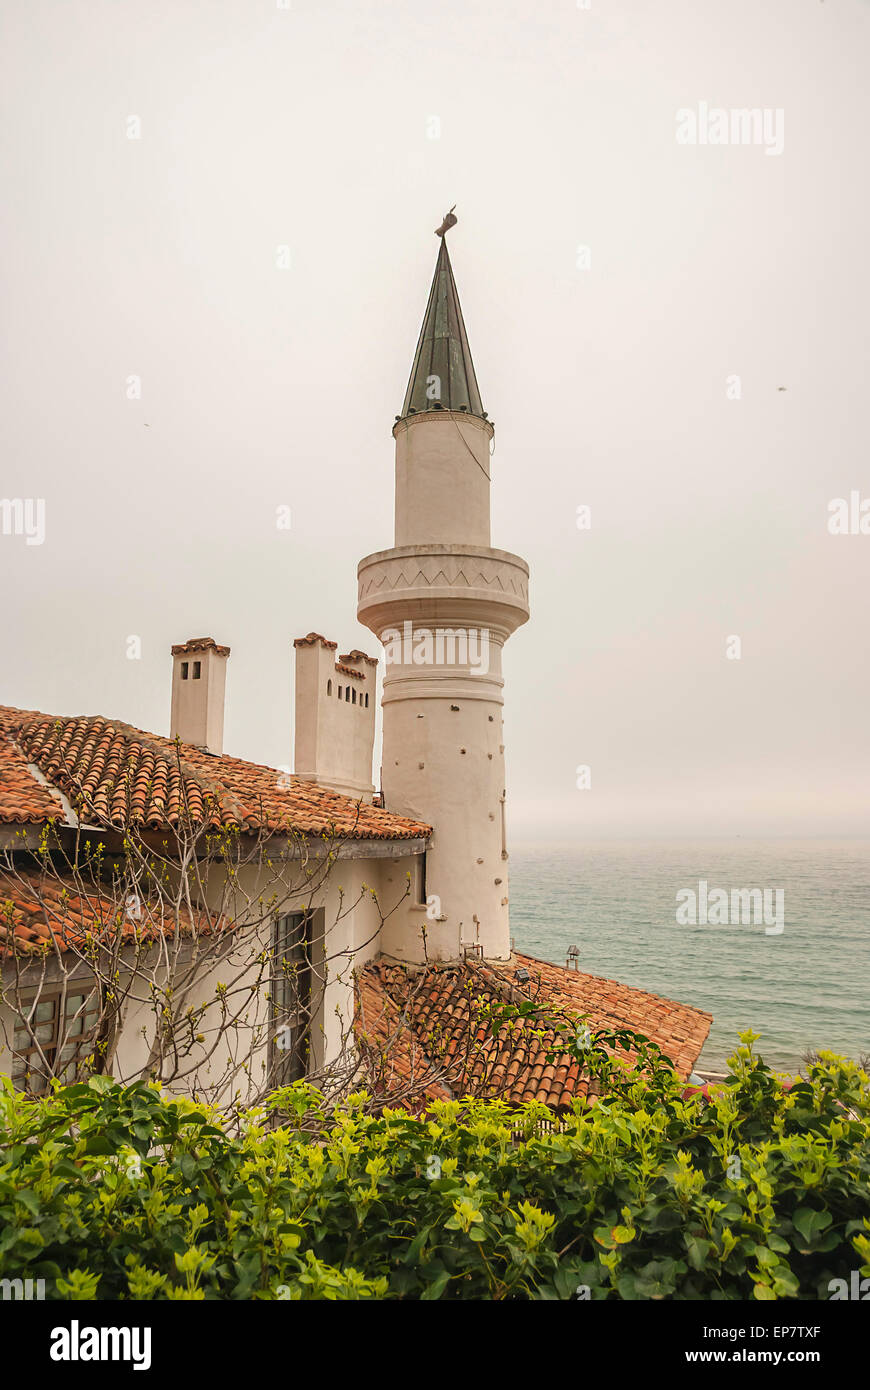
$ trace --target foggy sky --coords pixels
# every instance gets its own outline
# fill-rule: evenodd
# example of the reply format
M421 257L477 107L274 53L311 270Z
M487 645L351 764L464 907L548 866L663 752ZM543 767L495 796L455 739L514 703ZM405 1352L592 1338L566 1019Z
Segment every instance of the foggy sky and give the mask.
M505 653L508 799L514 841L633 834L867 834L870 537L828 534L828 501L870 491L867 436L869 5L858 0L704 0L483 3L276 0L8 1L2 8L3 329L0 496L46 499L45 544L1 535L0 702L57 713L100 713L168 733L171 643L206 634L229 646L225 751L275 765L291 763L291 639L312 630L373 653L376 641L355 619L357 559L393 543L393 420L401 405L438 248L433 229L454 202L460 219L449 244L484 405L495 424L493 543L530 563L532 618ZM700 104L783 110L784 149L678 145L676 111ZM726 639L741 636L742 660L726 660ZM579 764L591 766L591 791L574 786ZM592 530L576 529L579 504L591 506ZM129 376L141 376L142 400L125 398ZM280 505L292 507L291 531L275 527ZM141 637L141 660L127 659L129 636ZM740 375L741 399L725 395L730 375ZM290 269L277 268L278 247L289 246Z

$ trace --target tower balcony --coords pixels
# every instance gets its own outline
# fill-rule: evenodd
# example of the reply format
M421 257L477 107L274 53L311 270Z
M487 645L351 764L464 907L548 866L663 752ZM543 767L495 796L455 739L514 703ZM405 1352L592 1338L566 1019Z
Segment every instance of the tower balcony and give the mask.
M380 639L386 630L399 628L406 620L417 626L472 626L488 629L502 642L529 618L528 586L530 573L526 562L510 552L486 547L429 543L391 548L365 556L358 564L358 619Z

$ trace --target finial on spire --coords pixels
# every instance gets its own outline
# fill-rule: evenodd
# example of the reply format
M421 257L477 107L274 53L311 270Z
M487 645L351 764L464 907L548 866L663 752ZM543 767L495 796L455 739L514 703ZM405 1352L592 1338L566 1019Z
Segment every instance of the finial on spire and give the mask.
M435 232L436 235L443 238L449 229L456 225L458 218L454 215L455 205L454 205L445 216L440 226Z

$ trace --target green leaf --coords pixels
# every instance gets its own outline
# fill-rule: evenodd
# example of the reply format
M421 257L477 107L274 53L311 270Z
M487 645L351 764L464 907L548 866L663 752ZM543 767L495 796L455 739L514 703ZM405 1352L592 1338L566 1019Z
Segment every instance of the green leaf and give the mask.
M713 1247L711 1241L695 1236L686 1238L686 1244L688 1261L691 1267L699 1271L703 1269Z
M421 1253L425 1245L432 1227L426 1225L413 1239L404 1257L404 1264L414 1264L420 1259Z
M111 1137L97 1133L90 1133L84 1146L86 1155L101 1156L114 1155L121 1144L115 1141Z
M832 1218L828 1212L820 1211L804 1207L797 1210L793 1213L792 1220L795 1227L803 1237L807 1247L812 1247L818 1236L831 1224Z
M426 1287L421 1295L421 1301L434 1301L440 1298L449 1281L451 1276L449 1270L445 1269L437 1275L433 1282Z
M22 1189L15 1193L16 1201L27 1208L30 1213L35 1217L39 1217L41 1212L41 1205L36 1193L28 1189Z

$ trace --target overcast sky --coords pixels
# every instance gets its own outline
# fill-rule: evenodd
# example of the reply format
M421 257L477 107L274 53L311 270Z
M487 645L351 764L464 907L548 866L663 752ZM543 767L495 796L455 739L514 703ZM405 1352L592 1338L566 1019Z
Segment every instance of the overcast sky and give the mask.
M3 329L0 496L45 499L45 543L1 535L0 701L54 713L103 713L163 734L169 730L170 643L208 633L229 646L225 751L277 765L291 762L291 639L312 629L373 652L375 639L355 622L357 559L393 542L393 420L401 404L438 248L433 230L453 202L460 219L449 244L485 408L496 423L492 542L530 562L532 618L509 642L505 660L508 796L514 840L669 834L868 834L870 536L828 534L830 499L870 494L867 429L869 6L865 0L592 0L588 11L571 0L343 0L139 0L4 0L2 47ZM677 111L700 107L781 109L784 146L678 144ZM576 789L577 766L591 767L591 790ZM276 528L278 506L292 507L292 529ZM581 504L591 507L591 531L575 525ZM141 637L142 659L128 660L128 637ZM732 635L742 638L741 660L725 657ZM141 377L141 400L126 399L132 375Z

